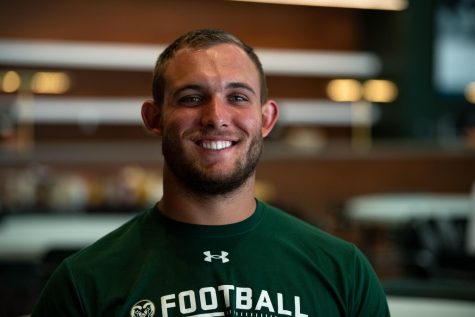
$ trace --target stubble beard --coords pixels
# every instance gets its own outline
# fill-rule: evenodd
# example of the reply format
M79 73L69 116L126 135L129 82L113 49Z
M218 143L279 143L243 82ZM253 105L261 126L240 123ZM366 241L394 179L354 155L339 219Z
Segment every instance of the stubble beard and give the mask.
M228 175L214 172L212 173L206 171L193 160L187 157L179 139L169 135L163 137L162 142L162 152L166 163L170 170L177 180L180 183L191 193L200 196L204 196L227 195L237 190L254 174L261 155L263 144L263 137L258 133L251 141L247 155L243 158L237 159L233 169Z

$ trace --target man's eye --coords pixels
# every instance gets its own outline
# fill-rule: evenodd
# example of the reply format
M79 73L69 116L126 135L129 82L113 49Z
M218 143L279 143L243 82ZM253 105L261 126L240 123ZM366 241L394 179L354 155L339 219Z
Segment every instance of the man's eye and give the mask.
M193 95L189 96L187 96L181 97L178 101L179 104L184 105L195 105L201 103L203 99L201 96Z
M240 103L249 101L249 100L246 96L242 95L232 95L228 97L229 101L235 103Z

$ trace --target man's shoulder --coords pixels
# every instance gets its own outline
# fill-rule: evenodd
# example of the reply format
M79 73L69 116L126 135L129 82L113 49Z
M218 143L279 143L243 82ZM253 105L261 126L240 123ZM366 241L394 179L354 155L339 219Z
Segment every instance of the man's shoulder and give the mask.
M351 243L336 236L321 228L277 207L261 202L262 206L266 211L266 216L265 218L267 227L272 227L272 230L279 232L281 237L299 244L307 244L313 248L311 249L320 248L337 251L345 253L353 254L355 250L355 246Z
M260 202L261 208L265 209L265 220L268 224L273 226L275 228L280 228L281 230L292 231L290 232L297 231L301 234L317 235L321 235L328 236L329 234L314 224L306 221L302 218L291 212L290 212L284 207L277 206L262 202Z
M122 225L110 232L93 243L74 254L67 259L69 264L78 267L85 265L90 266L93 264L97 264L106 263L112 259L116 261L122 256L128 257L132 254L139 244L141 240L145 239L144 235L147 231L148 221L150 211L142 211L134 216Z

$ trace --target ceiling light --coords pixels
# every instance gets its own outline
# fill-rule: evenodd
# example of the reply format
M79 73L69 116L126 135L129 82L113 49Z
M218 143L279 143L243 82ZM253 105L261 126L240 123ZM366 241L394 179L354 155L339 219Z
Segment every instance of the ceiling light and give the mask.
M18 73L14 71L7 71L3 76L3 77L0 82L0 84L1 90L7 93L11 93L15 92L20 89L21 83L21 79Z
M386 103L391 102L395 100L398 94L398 90L396 85L392 82L387 80L367 80L364 84L364 97L367 101L376 102Z
M330 81L327 86L327 93L330 99L334 101L341 102L352 102L359 101L362 96L362 87L360 83L356 80L352 79L336 79Z
M62 94L69 90L70 86L70 77L66 73L60 72L38 72L33 75L30 88L34 93L43 94Z
M234 1L248 2L267 3L276 4L299 5L312 6L335 7L344 8L367 9L383 10L400 11L406 9L408 5L408 0L231 0Z

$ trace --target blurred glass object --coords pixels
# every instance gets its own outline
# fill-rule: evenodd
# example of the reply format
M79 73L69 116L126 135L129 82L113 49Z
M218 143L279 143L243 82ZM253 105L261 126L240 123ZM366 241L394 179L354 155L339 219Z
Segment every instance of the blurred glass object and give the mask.
M46 165L34 164L24 168L13 168L3 171L0 175L0 212L7 213L42 213L101 212L113 212L124 213L150 207L160 199L163 193L161 173L137 166L125 166L100 174L91 171L74 169L59 170Z

